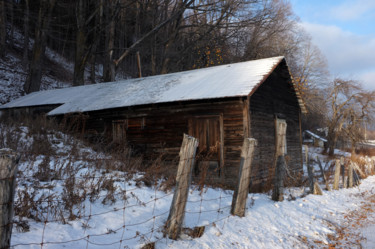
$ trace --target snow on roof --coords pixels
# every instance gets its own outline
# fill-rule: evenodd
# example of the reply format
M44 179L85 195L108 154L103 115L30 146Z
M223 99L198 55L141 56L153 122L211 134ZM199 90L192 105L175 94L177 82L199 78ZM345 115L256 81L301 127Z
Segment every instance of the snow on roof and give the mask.
M265 79L285 57L276 57L218 66L182 72L114 82L89 85L59 89L45 91L35 92L15 100L0 107L2 109L19 107L62 104L48 114L55 115L78 112L85 112L113 108L124 107L148 104L192 100L247 96Z
M309 134L311 136L324 142L327 142L327 140L310 131L309 130L305 130L305 132Z

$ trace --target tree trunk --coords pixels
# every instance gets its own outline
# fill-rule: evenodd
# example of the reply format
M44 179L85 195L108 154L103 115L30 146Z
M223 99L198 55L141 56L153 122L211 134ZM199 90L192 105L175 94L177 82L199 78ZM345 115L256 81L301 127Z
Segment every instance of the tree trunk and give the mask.
M3 0L1 1L0 2L0 57L4 57L6 53L6 36L7 38L6 31L6 18L5 5L5 1Z
M52 11L55 4L56 0L42 0L40 5L37 24L35 31L35 36L32 54L32 59L30 63L29 72L27 76L26 81L24 85L24 89L25 93L29 93L41 90L40 89L41 82L42 76L42 66L43 58L45 53L46 41L46 35L48 31L49 22L51 17Z
M29 38L29 17L30 13L29 4L29 0L25 0L24 25L24 45L23 58L22 65L25 70L26 70L28 66L28 62Z
M74 73L73 82L73 86L77 86L84 85L84 77L85 67L87 59L86 42L86 36L82 29L78 30L77 29L76 38L76 43L75 58Z
M7 1L8 3L8 7L6 13L8 14L8 18L10 15L10 21L9 19L10 27L10 33L8 37L8 43L9 45L13 45L14 33L14 25L15 27L14 18L14 4L16 4L15 2L11 1Z
M76 33L75 56L75 60L73 80L73 86L84 85L84 76L85 66L87 61L86 34L84 30L85 28L85 0L80 0L76 2L76 19L77 23L76 25L77 29Z
M108 0L107 3L106 10L106 14L108 22L108 28L106 29L105 44L105 55L103 69L103 81L106 82L110 82L115 80L115 65L113 61L114 35L115 37L115 24L114 11L112 11L114 8L113 2L112 0Z

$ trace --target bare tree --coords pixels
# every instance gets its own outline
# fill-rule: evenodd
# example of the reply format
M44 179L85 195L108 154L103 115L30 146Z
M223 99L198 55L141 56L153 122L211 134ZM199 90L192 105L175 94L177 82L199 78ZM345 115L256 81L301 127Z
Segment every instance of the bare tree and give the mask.
M27 69L28 65L29 49L29 19L30 15L29 0L25 0L24 20L24 42L23 55L23 59L22 64L24 69Z
M362 138L362 133L359 128L363 127L363 121L369 119L375 110L374 104L375 96L375 92L366 93L358 82L353 80L346 80L339 78L335 78L332 83L328 97L329 114L327 114L328 136L328 143L326 149L329 155L333 155L337 141L340 136L347 136L351 143L352 150L354 150L356 142L360 141Z
M344 133L350 141L351 147L351 152L354 153L357 143L362 141L367 138L365 138L365 125L371 121L375 112L375 91L370 92L366 92L362 90L355 98L355 102L353 106L348 111L346 118L346 124L343 128Z
M56 0L41 0L39 10L37 24L35 31L34 43L33 47L31 63L30 61L29 66L29 70L24 87L24 92L29 93L40 90L41 81L42 77L42 64L46 46L47 33L52 13Z
M5 5L5 1L0 1L0 57L1 57L5 56L6 52L6 36L7 38L6 29L6 16Z
M115 66L113 62L113 58L115 38L115 20L117 15L116 6L118 2L114 0L107 0L104 5L104 9L106 18L106 24L107 28L105 30L105 48L103 68L103 81L106 82L115 81Z

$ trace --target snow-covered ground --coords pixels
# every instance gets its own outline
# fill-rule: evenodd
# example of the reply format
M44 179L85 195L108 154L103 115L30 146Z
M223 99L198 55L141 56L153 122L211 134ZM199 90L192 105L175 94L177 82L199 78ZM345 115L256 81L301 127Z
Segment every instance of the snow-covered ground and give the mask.
M86 203L86 218L69 221L65 224L54 222L47 223L30 221L30 232L23 232L13 231L12 245L19 245L14 248L40 248L41 241L45 242L43 248L62 248L66 247L79 248L117 248L121 245L127 248L139 248L147 242L158 241L155 248L308 248L312 245L326 247L331 243L327 236L335 233L336 227L344 223L346 214L351 211L360 209L364 196L375 193L374 189L375 177L366 178L358 188L327 192L322 196L309 195L303 198L275 203L265 194L250 194L247 207L246 217L242 218L229 215L229 209L224 207L230 205L232 192L223 193L219 190L208 189L202 198L198 191L192 191L189 198L189 202L198 201L199 205L189 203L185 220L185 227L192 227L206 224L206 230L201 238L193 238L185 236L176 241L164 238L161 230L167 218L172 197L171 193L163 193L150 188L141 187L131 191L143 202L152 201L142 206L136 205L134 199L126 203L122 200L118 201L113 205L103 205L100 200L93 203ZM375 244L372 235L375 228L373 224L363 230L363 234L368 240L360 241L364 248L374 248ZM223 208L218 213L219 203L200 203L201 199L216 199L221 195ZM123 185L131 188L133 181ZM206 209L215 210L204 213ZM92 217L88 214L100 214ZM163 199L154 201L155 197Z
M162 191L160 180L149 187L141 180L145 173L129 174L117 169L122 167L120 162L105 154L96 152L84 144L60 132L45 130L43 134L25 126L8 128L1 125L0 134L3 138L2 146L12 142L6 133L17 134L18 150L34 151L25 155L19 166L20 172L18 178L16 201L16 214L11 243L14 248L139 248L147 244L155 242L155 248L322 248L339 243L344 248L353 248L357 247L374 248L375 244L371 234L375 229L375 215L371 211L371 207L375 208L375 176L368 177L358 187L336 191L324 191L324 195L306 195L307 191L303 187L286 189L284 202L275 202L271 200L270 193L248 195L246 216L242 218L230 215L230 208L233 192L220 189L191 187L185 216L184 229L181 238L175 241L163 236L163 229L168 216L173 196L173 190ZM365 211L368 218L364 226L356 227L357 236L346 236L347 241L341 241L342 229L350 226L357 220L352 217L349 221L349 214L361 214ZM192 228L205 225L205 231L201 237L193 238L191 232ZM319 156L323 162L325 157L319 154L320 149L310 148L311 157ZM49 151L48 155L38 153L38 150ZM49 143L46 148L38 147Z

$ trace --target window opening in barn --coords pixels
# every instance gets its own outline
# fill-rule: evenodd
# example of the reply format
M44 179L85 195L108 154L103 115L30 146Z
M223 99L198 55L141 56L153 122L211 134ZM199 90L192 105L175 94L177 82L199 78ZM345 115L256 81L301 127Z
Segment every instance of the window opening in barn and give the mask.
M121 141L125 141L127 133L131 133L133 131L143 130L145 127L145 118L127 118L129 119L114 120L112 121L113 137L113 141L119 142Z
M118 142L124 141L126 138L127 121L126 119L124 120L113 120L112 123L113 137L113 141Z
M141 117L143 118L128 118L127 121L127 125L126 129L128 130L137 129L142 129L142 131L145 127L145 118Z
M276 156L283 156L287 154L287 146L286 133L287 125L286 120L276 118Z
M189 120L189 134L199 139L199 144L197 150L196 164L194 171L196 175L207 172L210 173L210 176L219 177L221 173L220 170L221 166L222 150L222 139L221 128L222 126L220 116L197 116Z

